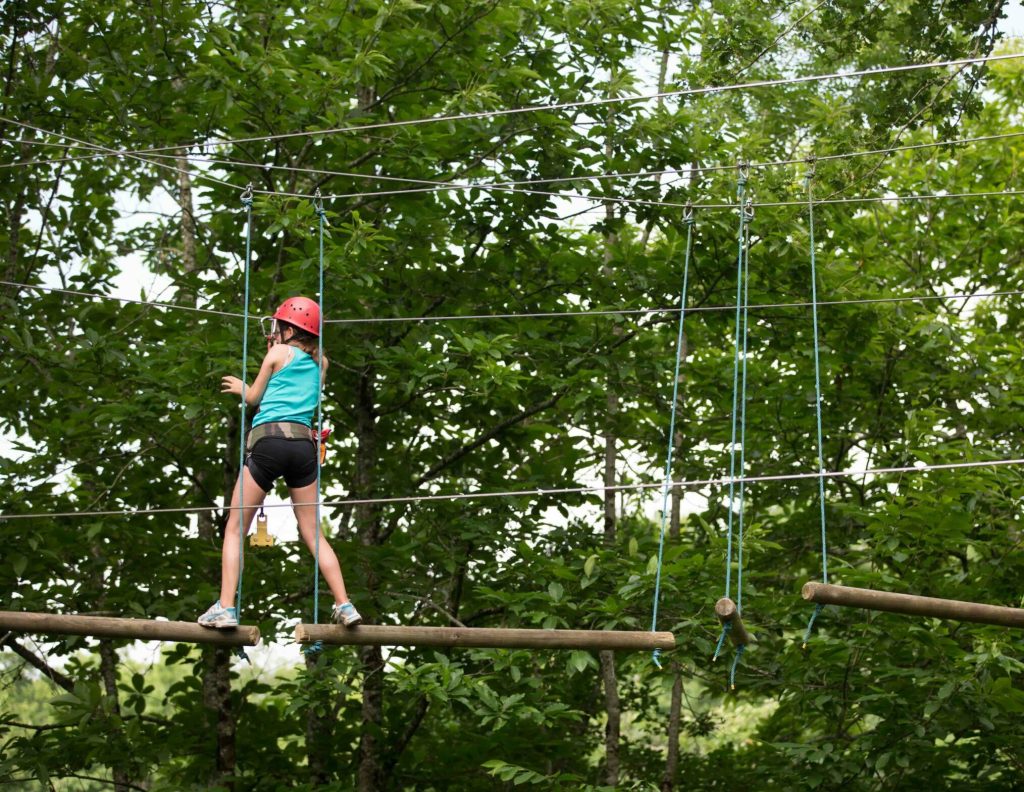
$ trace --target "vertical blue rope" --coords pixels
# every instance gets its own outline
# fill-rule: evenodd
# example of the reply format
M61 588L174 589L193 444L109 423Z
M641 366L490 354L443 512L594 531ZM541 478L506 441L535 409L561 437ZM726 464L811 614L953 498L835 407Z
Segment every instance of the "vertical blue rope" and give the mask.
M729 599L731 592L731 567L733 536L733 511L735 495L735 484L737 417L739 386L741 307L743 280L745 224L746 219L743 204L747 179L746 168L741 165L738 183L738 201L740 205L740 221L737 266L737 283L734 350L734 367L731 427L729 481L728 490L729 509L727 520L727 553L726 564L725 597Z
M317 188L314 203L314 208L319 220L319 266L318 297L319 316L318 329L318 356L317 360L320 371L318 379L317 406L317 441L315 445L317 470L316 481L316 517L314 551L314 592L313 623L318 624L319 584L319 537L321 528L321 458L323 445L322 430L323 356L323 320L324 270L324 236L325 212L319 188ZM306 651L308 655L322 651L322 642L316 641Z
M753 216L753 208L749 198L746 206L741 209L744 214L743 232L744 242L742 253L744 259L743 268L743 311L742 378L740 408L740 452L739 475L741 479L739 486L738 505L738 560L737 583L737 615L742 615L743 552L745 511L745 482L743 478L745 474L745 432L747 397L748 318L749 298L749 225Z
M746 647L745 643L738 646L730 671L729 685L731 690L735 690L735 677L738 666Z
M688 286L688 271L692 245L692 232L694 220L692 207L688 206L684 218L687 229L687 235L684 259L684 267L680 303L672 397L666 459L665 475L662 493L663 497L656 577L652 613L651 632L656 631L658 611L669 493L671 482L680 367L681 367L686 299ZM654 649L651 659L657 667L661 669L659 649Z
M242 609L242 592L244 561L245 510L244 487L245 440L246 424L247 352L249 299L253 192L251 182L241 196L241 202L246 211L246 242L244 268L244 301L243 316L241 410L239 465L239 502L238 525L239 547L238 580L235 605L237 618L241 621Z
M740 425L740 456L739 471L741 479L745 468L745 423L748 343L749 257L749 223L754 215L750 199L744 202L747 174L747 165L740 165L738 185L739 221L737 268L737 284L734 353L733 394L731 424L729 492L725 597L729 599L731 591L731 567L734 526L734 511L738 509L738 531L737 616L742 612L742 579L745 482L741 481L737 497L735 486L736 470L737 418ZM723 626L712 660L717 660L732 625L728 621ZM730 672L730 684L733 684L737 665L745 647L740 644ZM742 364L742 387L740 383L740 370ZM742 354L740 339L742 327Z
M806 178L807 193L808 199L812 308L815 396L818 465L819 473L818 481L822 556L822 575L823 583L828 583L826 518L825 513L824 466L819 349L819 331L817 307L816 268L812 183L814 168L812 160ZM804 638L805 648L809 639L816 619L823 609L820 604L815 607L808 623Z

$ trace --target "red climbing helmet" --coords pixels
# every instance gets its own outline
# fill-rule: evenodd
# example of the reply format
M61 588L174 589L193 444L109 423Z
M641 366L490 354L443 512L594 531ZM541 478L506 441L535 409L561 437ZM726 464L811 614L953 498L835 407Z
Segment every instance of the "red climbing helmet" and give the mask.
M315 336L320 336L320 312L318 304L314 300L304 297L293 297L284 301L273 315L273 319L287 322Z

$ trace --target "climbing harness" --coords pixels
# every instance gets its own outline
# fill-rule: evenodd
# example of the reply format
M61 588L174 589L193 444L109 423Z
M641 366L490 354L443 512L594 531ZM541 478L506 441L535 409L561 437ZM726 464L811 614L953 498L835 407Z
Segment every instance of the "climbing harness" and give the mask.
M694 222L694 214L692 204L688 203L684 215L684 221L687 231L677 336L672 398L666 457L665 475L662 491L663 495L655 587L652 610L652 619L651 632L656 632L664 547L674 445L679 379L684 339L684 325L689 265L692 247L692 233ZM652 660L657 667L661 669L660 656L660 649L653 649Z
M822 583L828 584L826 521L825 513L824 464L819 349L819 331L817 309L816 267L812 184L815 173L814 160L809 158L807 174L805 180L807 191L810 257L810 273L811 283L815 390L815 406L817 439L818 487L820 518L822 569ZM805 633L802 646L805 650L810 639L815 621L825 606L817 603L811 615Z

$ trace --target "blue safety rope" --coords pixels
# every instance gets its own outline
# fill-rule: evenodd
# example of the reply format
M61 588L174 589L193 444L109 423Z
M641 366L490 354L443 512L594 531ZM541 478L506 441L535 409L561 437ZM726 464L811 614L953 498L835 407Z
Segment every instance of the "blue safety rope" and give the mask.
M723 624L723 628L717 642L713 657L713 661L717 661L724 645L725 640L732 627L732 622L727 622Z
M237 620L241 621L244 560L245 510L244 487L245 438L246 428L247 349L248 331L249 281L251 254L253 188L250 182L241 196L241 202L246 211L246 245L244 265L244 295L243 318L240 441L239 458L239 504L238 523L239 545L238 578L235 607ZM240 658L250 662L244 648L237 646L235 654Z
M824 464L819 349L819 333L817 305L816 269L812 183L814 175L814 163L811 159L806 178L808 200L812 307L816 423L817 435L817 450L819 475L818 480L822 558L822 582L828 584L826 522L825 511ZM824 608L821 604L816 604L806 628L803 644L805 649L810 638L815 620Z
M736 465L737 426L742 408L741 443L745 440L746 331L747 327L747 314L745 284L746 250L749 240L747 225L752 216L752 202L744 200L747 181L747 165L741 165L739 169L738 190L738 202L740 206L740 218L738 238L736 308L735 323L733 394L732 407L728 499L726 576L724 597L731 598L731 566L734 529L734 510L738 506L742 521L744 489L741 482L738 500L735 489ZM742 358L743 380L743 407L739 404L741 355L741 326L743 335ZM731 624L725 623L715 653L716 660ZM740 570L738 580L738 596L741 600L742 574ZM741 472L745 459L741 460ZM738 562L743 563L741 554Z
M730 678L729 682L731 690L735 690L735 674L746 647L745 643L738 646L730 671Z
M663 486L663 497L656 577L652 613L651 632L656 631L660 589L669 495L671 482L679 381L684 335L684 326L686 299L688 286L688 271L692 245L692 233L694 222L693 207L688 204L684 216L687 233L680 303L672 397L667 447L665 475ZM657 667L661 668L659 649L654 649L651 660Z
M319 188L317 188L313 205L319 220L319 273L318 294L319 314L318 337L318 365L320 369L320 375L318 379L317 406L317 432L316 455L317 472L316 481L317 485L316 516L314 551L314 624L318 624L319 582L319 537L321 529L321 455L324 441L322 435L323 350L323 305L324 283L324 229L326 213ZM314 654L322 651L322 642L316 641L304 651L308 654Z
M744 215L743 224L744 237L742 254L744 259L743 266L743 345L741 371L740 430L740 454L739 473L740 477L738 503L738 524L737 617L742 614L744 524L745 518L745 450L746 446L745 435L747 399L748 320L749 296L749 226L753 218L754 211L752 202L749 198L742 210Z
M236 614L240 621L242 613L242 591L244 560L245 509L244 488L244 477L246 418L247 358L248 322L252 224L253 189L251 182L241 196L241 202L246 211L246 242L244 266L244 298L243 315L241 413L239 461L239 503L238 524L239 546L238 580L236 596Z

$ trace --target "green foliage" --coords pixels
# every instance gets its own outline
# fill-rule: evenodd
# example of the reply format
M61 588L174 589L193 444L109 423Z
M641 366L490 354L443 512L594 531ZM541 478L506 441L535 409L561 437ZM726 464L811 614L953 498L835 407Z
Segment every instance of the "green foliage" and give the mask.
M34 1L0 7L5 117L54 131L53 136L4 121L0 164L11 165L0 185L3 280L108 294L131 283L133 297L176 304L172 309L3 285L0 372L5 516L87 510L130 514L0 520L3 608L192 619L216 596L221 501L238 472L236 406L219 395L219 376L239 372L243 185L256 187L251 314L264 315L282 298L316 289L318 220L305 196L320 187L327 199L326 277L327 355L326 421L336 429L323 479L329 500L515 490L537 495L331 507L326 516L354 601L376 623L640 630L649 628L659 543L656 489L623 491L615 539L601 532L601 495L550 490L593 484L614 436L622 484L661 481L677 318L668 312L562 316L563 312L672 306L677 299L686 231L677 207L560 200L548 192L713 205L734 200L737 162L803 158L1015 131L1022 97L1018 62L582 107L393 126L398 121L986 54L994 47L1002 2L663 3L325 0L311 5ZM797 591L821 569L816 481L757 482L747 488L743 613L758 641L745 653L735 694L724 691L731 657L711 665L725 562L726 488L699 487L684 500L678 535L666 540L658 625L678 638L659 673L644 653L615 659L623 719L617 783L611 783L600 658L587 652L388 649L377 668L373 653L338 650L260 676L216 651L168 645L151 667L85 638L23 646L69 677L68 690L3 655L0 782L37 789L135 784L148 789L374 787L425 789L662 787L673 679L682 674L679 763L668 783L695 789L1019 788L1024 700L1019 641L995 628L826 609L806 653L799 646L809 613ZM839 469L1017 458L1023 438L1020 205L1012 199L976 199L816 206L826 467ZM1012 467L978 469L831 479L826 487L830 577L847 584L1022 606L1021 473ZM675 480L717 479L728 467L736 222L732 211L698 210L689 313ZM812 333L807 306L751 309L747 472L783 474L816 470ZM1015 190L1021 139L1008 139L816 163L816 198ZM810 299L806 204L758 207L752 228L750 300L760 307ZM246 558L244 614L273 642L311 610L308 554L281 543ZM758 203L806 201L803 166L753 169L748 187ZM427 188L416 181L481 184L532 179L532 191ZM72 138L153 156L80 158ZM597 180L593 174L685 170L696 163L721 170ZM266 135L352 127L348 132L262 140ZM838 302L894 296L934 296L897 303ZM1009 292L966 301L941 294ZM191 153L185 177L171 153Z

